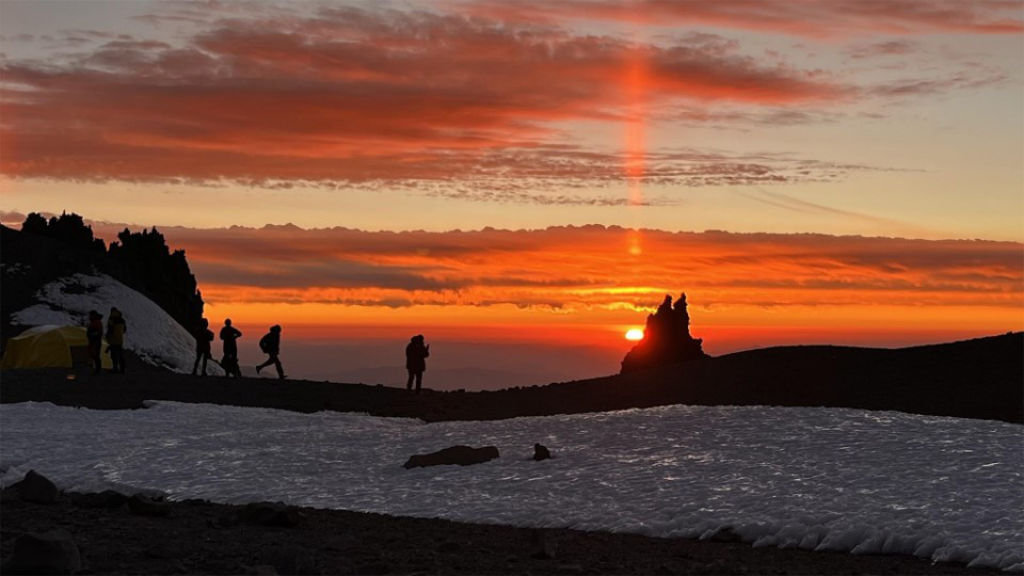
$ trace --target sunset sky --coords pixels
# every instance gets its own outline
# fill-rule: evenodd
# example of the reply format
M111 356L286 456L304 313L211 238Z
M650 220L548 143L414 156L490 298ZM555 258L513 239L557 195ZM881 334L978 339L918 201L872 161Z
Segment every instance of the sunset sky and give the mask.
M528 364L537 379L612 373L630 344L623 339L667 293L687 292L694 331L711 354L785 343L842 343L884 346L943 341L1024 329L1024 1L824 0L615 1L451 0L387 2L5 2L0 10L0 220L18 227L27 212L78 212L108 241L121 229L158 226L173 247L185 249L215 325L228 315L254 333L278 321L314 362L332 346L396 345L418 331L452 351L433 360L451 370L493 363L490 352L454 353L458 345L509 346L502 370ZM389 364L362 351L360 369Z

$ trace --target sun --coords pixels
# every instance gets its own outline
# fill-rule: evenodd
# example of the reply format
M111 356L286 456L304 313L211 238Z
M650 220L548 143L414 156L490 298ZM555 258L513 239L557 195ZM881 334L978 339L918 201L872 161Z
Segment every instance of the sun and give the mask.
M638 341L643 339L644 333L642 329L633 328L628 330L625 334L625 339L632 341Z

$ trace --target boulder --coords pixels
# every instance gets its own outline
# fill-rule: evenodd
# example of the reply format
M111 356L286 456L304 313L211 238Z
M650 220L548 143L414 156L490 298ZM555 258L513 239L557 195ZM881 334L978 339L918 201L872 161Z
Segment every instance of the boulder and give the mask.
M731 543L742 542L742 537L731 527L727 526L725 527L721 527L709 534L704 535L701 539L708 540L712 542L727 543Z
M129 499L126 495L120 493L112 490L106 490L99 493L73 493L70 495L72 504L79 507L84 508L117 509L125 505Z
M499 450L493 446L477 448L461 445L457 445L431 453L411 456L404 465L405 469L441 465L450 465L455 464L463 466L482 463L499 457Z
M7 574L72 574L82 569L81 557L78 548L67 531L61 530L55 530L45 533L31 533L20 536L14 543L12 556L4 565L2 571Z
M238 512L238 521L243 523L270 526L294 527L300 523L301 517L296 510L281 503L260 502L248 504Z
M137 493L127 500L128 509L133 514L141 516L156 517L165 517L170 515L170 506L165 502L153 499L143 494Z
M544 446L538 443L535 443L534 448L534 453L533 460L539 461L551 458L550 451Z
M21 481L11 486L23 500L43 504L50 504L56 502L59 495L59 491L52 481L31 469Z

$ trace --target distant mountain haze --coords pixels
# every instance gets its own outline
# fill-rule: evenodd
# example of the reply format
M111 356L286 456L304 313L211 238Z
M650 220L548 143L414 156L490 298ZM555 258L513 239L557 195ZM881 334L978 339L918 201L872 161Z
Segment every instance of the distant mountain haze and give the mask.
M438 390L493 390L518 386L542 385L551 383L612 374L618 371L621 354L584 347L555 346L493 342L465 342L428 339L431 349L423 382L425 387ZM289 340L286 331L282 340L281 358L290 377L405 387L404 348L409 340L385 339L361 342L349 340L319 341ZM243 365L252 364L259 357L253 338L246 346L239 346ZM246 335L240 342L248 339L249 332L242 328ZM215 356L220 344L214 343Z

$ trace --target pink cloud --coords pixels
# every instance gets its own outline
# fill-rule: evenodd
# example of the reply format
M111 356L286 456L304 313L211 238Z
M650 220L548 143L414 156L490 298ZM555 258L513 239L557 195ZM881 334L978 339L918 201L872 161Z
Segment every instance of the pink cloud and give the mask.
M1 88L0 169L10 176L132 180L204 180L354 182L454 179L475 175L513 179L531 171L538 177L585 177L600 162L620 168L623 159L615 153L554 144L564 137L551 123L575 120L623 121L635 89L655 103L717 101L756 106L835 101L851 94L851 89L815 72L779 64L767 66L702 37L675 46L635 45L610 37L578 36L553 28L519 27L449 15L335 8L311 17L267 21L238 19L217 22L178 48L147 40L121 39L110 41L61 66L7 61L1 67L7 85ZM549 157L533 169L510 162L511 157ZM706 175L713 182L717 172L735 173L740 160ZM738 176L762 181L760 169ZM639 80L631 76L637 65L644 70Z
M492 0L483 2L456 2L452 4L469 13L521 22L553 22L571 18L679 26L705 26L779 33L810 37L829 37L868 34L920 34L942 32L977 34L1018 34L1024 31L1021 2L1013 0L980 0L969 2L954 0L887 0L883 1L831 0L821 2L781 0L720 0L713 2L692 2L669 0L636 0L629 2L606 0L565 0L558 2L535 0L508 2Z
M768 61L742 54L736 40L704 32L685 33L670 42L636 43L523 21L573 17L628 18L804 33L870 29L912 33L943 30L983 33L1018 24L1005 2L952 3L896 2L665 2L654 0L632 4L567 0L563 2L475 3L457 5L481 16L330 7L310 16L263 6L249 14L233 5L211 17L188 7L165 14L177 24L189 23L196 31L178 45L124 36L95 36L102 44L61 62L0 61L0 117L0 172L13 177L161 182L227 180L258 185L402 186L465 199L558 204L619 205L623 200L594 194L552 193L552 188L588 187L624 180L627 156L644 166L644 181L694 186L837 180L852 171L872 168L770 154L707 154L697 151L599 149L562 131L565 124L581 121L629 123L641 104L651 119L722 125L756 126L827 122L840 107L867 98L895 100L1003 82L1006 76L992 70L959 72L951 77L906 78L879 86L853 86L847 79L787 62L776 52ZM911 45L899 40L870 46L875 53L899 54Z

